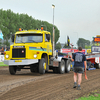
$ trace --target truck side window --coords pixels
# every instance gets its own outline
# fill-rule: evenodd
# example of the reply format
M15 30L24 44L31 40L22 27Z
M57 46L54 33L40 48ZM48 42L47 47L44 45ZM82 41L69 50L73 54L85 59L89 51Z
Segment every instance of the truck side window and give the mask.
M47 35L46 33L45 36L45 42L48 42Z

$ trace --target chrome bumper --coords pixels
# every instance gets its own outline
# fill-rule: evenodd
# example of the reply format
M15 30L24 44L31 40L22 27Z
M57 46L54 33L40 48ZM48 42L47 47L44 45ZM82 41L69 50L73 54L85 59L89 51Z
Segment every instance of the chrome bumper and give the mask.
M18 60L5 60L3 61L5 65L6 64L10 66L17 65L28 65L36 63L38 63L38 59L29 59L25 60L27 59L23 60L22 59Z

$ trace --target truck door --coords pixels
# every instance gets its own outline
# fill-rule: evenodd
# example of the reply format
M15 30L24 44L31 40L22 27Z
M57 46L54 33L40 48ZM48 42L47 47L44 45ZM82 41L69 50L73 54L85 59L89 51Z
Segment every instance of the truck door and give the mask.
M49 34L45 33L45 47L48 54L50 55L50 53L52 50L51 46L51 42L52 41L48 40L47 35L51 35Z

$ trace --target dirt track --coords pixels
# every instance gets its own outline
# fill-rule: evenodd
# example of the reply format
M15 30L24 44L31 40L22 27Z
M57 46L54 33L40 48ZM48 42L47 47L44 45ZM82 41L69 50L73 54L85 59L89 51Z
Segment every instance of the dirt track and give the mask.
M89 79L90 80L85 80L84 75L83 73L83 79L81 87L82 87L82 90L73 89L73 72L71 71L70 73L62 74L54 74L51 70L50 72L43 75L31 73L30 70L22 70L21 72L17 72L17 74L15 75L10 75L8 69L8 67L0 67L0 100L75 100L75 98L78 98L85 95L90 93L90 92L95 90L100 89L100 69L93 70L89 71L87 71L87 75Z

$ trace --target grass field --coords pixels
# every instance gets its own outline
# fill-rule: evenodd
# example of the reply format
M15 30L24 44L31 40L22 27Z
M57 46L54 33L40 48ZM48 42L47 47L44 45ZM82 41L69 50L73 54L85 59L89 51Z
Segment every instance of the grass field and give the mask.
M92 95L88 97L82 97L78 99L74 99L77 100L100 100L100 94L94 94L96 95Z
M0 62L0 66L9 66L7 65L2 62Z

